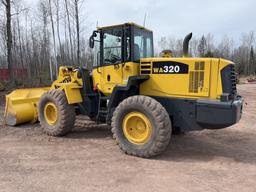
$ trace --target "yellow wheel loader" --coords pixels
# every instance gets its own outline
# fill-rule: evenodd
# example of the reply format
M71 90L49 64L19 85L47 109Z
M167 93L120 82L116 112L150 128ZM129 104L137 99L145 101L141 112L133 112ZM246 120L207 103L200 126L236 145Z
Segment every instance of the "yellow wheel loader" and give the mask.
M62 136L68 133L74 126L76 115L85 115L96 121L106 123L112 126L113 137L122 150L127 154L146 158L157 155L164 151L170 142L172 131L179 130L183 132L197 130L226 128L238 122L241 118L243 102L242 97L238 95L236 87L236 77L233 62L217 58L192 58L188 57L189 44L192 34L188 35L184 40L184 55L181 59L172 57L170 51L164 51L161 58L154 57L153 35L152 31L133 23L99 28L90 36L90 47L94 49L94 62L92 72L82 68L60 67L58 79L48 88L17 90L7 96L5 119L7 124L14 125L29 122L36 122L38 118L45 133L52 136Z

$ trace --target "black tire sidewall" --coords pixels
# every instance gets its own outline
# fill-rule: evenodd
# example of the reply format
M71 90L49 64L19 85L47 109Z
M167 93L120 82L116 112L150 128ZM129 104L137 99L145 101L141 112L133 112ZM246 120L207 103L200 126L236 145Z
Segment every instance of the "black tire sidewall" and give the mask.
M66 93L60 90L51 90L49 91L43 95L39 103L39 110L38 108L39 114L39 120L44 132L48 135L53 136L63 136L70 132L74 126L76 117L75 108L74 106L69 104L65 94ZM44 111L45 105L50 102L53 103L57 108L58 113L58 117L57 122L55 125L49 125L46 120L44 116Z
M60 113L60 108L58 103L57 100L47 94L45 94L41 99L39 105L39 116L40 122L44 127L45 128L49 130L47 131L51 131L49 132L56 130L59 126L60 121L60 117L58 114L58 119L56 124L54 125L49 125L46 120L44 115L44 111L45 107L48 103L53 103L56 107L59 115Z

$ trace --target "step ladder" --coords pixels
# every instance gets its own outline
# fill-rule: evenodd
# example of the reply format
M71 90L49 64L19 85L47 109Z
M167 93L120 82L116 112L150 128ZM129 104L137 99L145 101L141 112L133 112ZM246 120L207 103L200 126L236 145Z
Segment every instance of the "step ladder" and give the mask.
M99 98L98 112L97 117L97 121L100 122L105 122L107 117L108 111L108 102L110 98L111 97L101 96Z

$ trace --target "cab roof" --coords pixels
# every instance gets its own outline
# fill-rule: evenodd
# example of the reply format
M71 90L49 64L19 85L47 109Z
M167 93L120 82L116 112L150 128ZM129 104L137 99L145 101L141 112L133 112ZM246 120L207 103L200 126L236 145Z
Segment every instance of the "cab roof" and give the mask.
M101 27L96 28L99 30L103 30L106 29L104 30L118 27L126 26L128 25L129 26L133 26L144 30L150 32L151 32L153 31L142 26L132 22L128 22L128 23L113 25Z

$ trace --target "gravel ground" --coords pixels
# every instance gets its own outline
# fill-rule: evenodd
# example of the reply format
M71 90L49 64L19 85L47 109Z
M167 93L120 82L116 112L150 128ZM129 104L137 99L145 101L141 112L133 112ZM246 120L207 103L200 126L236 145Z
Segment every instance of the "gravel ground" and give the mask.
M125 155L120 151L111 137L110 127L103 125L95 125L88 121L83 122L79 120L73 132L62 138L49 137L43 134L39 125L27 125L13 128L0 125L0 192L38 192L45 191L49 192L104 191L118 192L123 191L144 191L151 192L162 191L183 192L190 191L201 192L209 191L256 192L256 186L256 97L256 85L239 85L239 90L246 100L243 117L239 124L223 130L194 132L179 136L173 136L170 146L164 154L153 159L142 159ZM1 107L1 118L3 113L3 107Z

